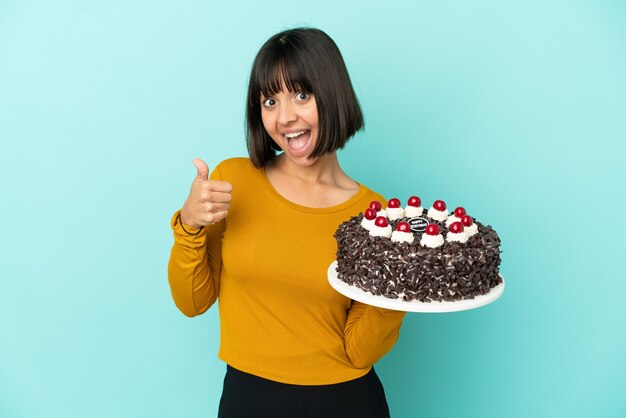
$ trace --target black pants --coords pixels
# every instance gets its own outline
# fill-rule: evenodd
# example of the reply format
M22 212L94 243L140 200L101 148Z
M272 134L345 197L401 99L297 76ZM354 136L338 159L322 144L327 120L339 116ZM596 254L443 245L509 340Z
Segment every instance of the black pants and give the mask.
M222 396L220 401L218 418L301 418L305 417L324 418L388 418L390 415L383 387L378 377L373 369L363 377L343 383L325 385L305 386L280 383L252 375L227 366Z

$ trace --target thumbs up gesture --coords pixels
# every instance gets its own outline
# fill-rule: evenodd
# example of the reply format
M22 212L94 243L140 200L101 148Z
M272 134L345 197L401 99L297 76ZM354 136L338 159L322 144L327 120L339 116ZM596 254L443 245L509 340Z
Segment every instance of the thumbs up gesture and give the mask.
M209 170L207 165L203 160L196 158L193 163L197 170L197 174L192 184L189 195L180 213L181 222L194 228L198 228L218 222L226 217L230 205L232 185L226 181L212 180L209 179Z

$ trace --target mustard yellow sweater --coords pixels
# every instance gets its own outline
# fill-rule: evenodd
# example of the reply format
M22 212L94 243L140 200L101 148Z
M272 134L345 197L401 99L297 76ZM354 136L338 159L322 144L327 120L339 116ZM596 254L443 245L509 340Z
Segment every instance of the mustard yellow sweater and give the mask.
M212 173L211 178L229 181L233 186L231 207L224 221L202 229L198 235L192 236L183 231L178 221L178 211L174 214L171 224L175 239L168 266L170 288L177 307L187 316L202 314L218 299L221 335L219 357L234 368L259 376L284 383L307 385L332 384L357 378L367 373L373 364L389 351L397 340L404 313L377 308L351 300L335 291L327 282L327 268L335 258L336 244L333 234L340 223L366 209L372 200L385 200L361 184L357 194L342 204L327 208L311 208L298 205L285 199L272 187L263 170L256 169L247 158L233 158L220 163ZM199 230L184 226L191 234Z

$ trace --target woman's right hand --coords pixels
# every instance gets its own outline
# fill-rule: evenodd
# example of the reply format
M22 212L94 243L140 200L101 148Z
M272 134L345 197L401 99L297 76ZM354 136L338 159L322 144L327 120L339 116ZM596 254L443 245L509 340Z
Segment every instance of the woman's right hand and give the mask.
M209 170L207 165L203 160L197 158L192 161L197 170L197 174L192 184L189 195L180 213L180 222L191 227L198 228L216 223L226 217L230 205L232 186L229 182L209 179Z

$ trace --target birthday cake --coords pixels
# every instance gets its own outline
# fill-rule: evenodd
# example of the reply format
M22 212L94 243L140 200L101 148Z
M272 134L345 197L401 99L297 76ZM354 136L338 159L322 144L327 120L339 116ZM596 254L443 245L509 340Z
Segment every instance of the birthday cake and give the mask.
M422 208L420 198L412 195L404 208L398 198L390 199L387 208L382 208L380 202L375 201L362 213L349 219L338 227L335 234L338 246L337 255L337 278L372 294L406 301L436 302L472 299L479 295L483 295L502 282L499 272L500 258L500 239L492 227L481 223L467 213L464 207L458 207L450 214L444 201L436 200L427 212Z

